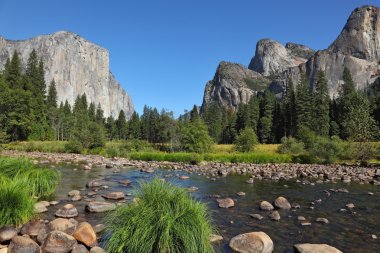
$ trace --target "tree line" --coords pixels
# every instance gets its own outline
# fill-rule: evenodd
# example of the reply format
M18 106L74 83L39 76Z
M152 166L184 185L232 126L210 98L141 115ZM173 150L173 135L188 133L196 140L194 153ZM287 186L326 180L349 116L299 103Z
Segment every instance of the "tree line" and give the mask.
M161 145L161 149L200 152L208 151L212 143L230 144L239 141L239 133L253 133L261 143L279 143L283 137L297 137L308 131L324 137L337 136L343 140L366 141L379 139L380 107L380 78L363 91L357 89L349 70L345 68L343 74L343 83L340 88L338 97L330 98L326 76L323 71L319 71L315 87L311 88L305 73L301 73L301 79L296 86L289 80L285 92L280 100L269 90L257 93L247 104L240 104L236 111L222 107L216 103L206 106L200 110L197 106L175 119L173 112L165 110L159 111L155 108L145 106L141 116L135 111L128 121L124 111L120 111L117 118L110 116L106 118L100 104L97 105L87 100L86 94L79 95L72 106L66 101L58 104L56 84L52 79L47 91L44 76L44 64L34 49L29 56L25 70L22 69L20 57L16 50L7 61L0 76L0 142L27 140L43 140L76 141L85 148L94 148L103 146L107 140L143 140Z

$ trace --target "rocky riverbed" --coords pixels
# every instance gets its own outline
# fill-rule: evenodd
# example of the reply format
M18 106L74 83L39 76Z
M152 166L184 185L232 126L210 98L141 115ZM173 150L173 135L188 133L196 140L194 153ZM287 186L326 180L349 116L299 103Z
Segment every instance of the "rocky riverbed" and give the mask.
M219 234L210 238L214 243L217 252L232 252L232 248L239 252L278 252L283 253L302 252L376 252L380 245L379 235L380 197L380 187L376 185L379 179L377 169L342 166L329 166L292 164L280 165L226 164L211 163L196 165L177 163L166 163L129 161L125 159L109 159L98 156L89 156L66 154L25 153L6 151L4 155L25 156L35 159L42 165L59 169L62 173L62 180L54 196L47 201L40 202L36 207L41 212L37 220L15 229L6 228L0 231L0 251L19 252L17 247L27 245L38 252L41 248L47 252L59 252L52 249L62 248L61 252L102 252L104 227L103 219L107 212L126 202L134 201L136 190L140 181L159 177L187 189L193 197L207 204ZM1 240L3 235L19 235L13 240ZM262 245L255 251L246 251L255 245Z

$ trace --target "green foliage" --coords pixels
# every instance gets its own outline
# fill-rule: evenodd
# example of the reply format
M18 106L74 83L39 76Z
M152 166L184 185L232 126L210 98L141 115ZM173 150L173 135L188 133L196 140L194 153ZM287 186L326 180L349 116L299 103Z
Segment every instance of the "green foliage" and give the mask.
M128 252L132 253L137 252L154 252L163 253L170 252L193 253L197 252L201 253L214 252L212 245L209 241L209 237L213 230L206 206L192 199L185 190L174 186L172 184L164 182L156 178L151 183L142 183L141 188L137 194L138 202L120 207L106 217L107 228L110 233L110 237L106 240L106 250L109 252L119 253Z
M290 78L287 84L287 88L285 92L284 101L284 119L285 135L288 136L294 136L296 132L296 96L293 82Z
M281 139L281 144L279 148L279 152L283 154L287 154L296 155L300 154L304 152L304 144L296 139L292 137L286 137L286 136Z
M297 124L297 131L301 131L299 130L306 127L308 128L312 128L313 126L313 114L314 108L313 97L310 89L308 80L306 74L307 73L302 72L301 74L301 78L299 84L297 85L296 96L296 102L295 106L297 118L296 120Z
M189 121L185 123L181 130L181 138L180 142L183 150L187 152L204 153L210 151L212 147L213 142L211 138L208 134L207 127L201 119L197 119L193 121Z
M258 143L256 134L255 133L252 129L253 128L246 128L240 132L235 141L235 148L237 151L244 152L252 152L254 149L256 144Z
M23 183L16 180L7 180L1 179L4 176L0 176L0 228L6 225L15 225L17 226L26 223L34 217L34 208L35 200L30 195L28 187Z
M31 196L39 198L44 198L48 197L53 194L59 182L60 178L60 173L56 170L51 169L47 168L34 168L26 171L22 173L20 173L15 176L15 180L25 184L29 190Z
M133 139L133 140L124 141L120 147L120 149L126 152L139 152L143 151L146 152L153 151L153 146L148 141L144 140Z
M81 142L73 140L68 142L65 145L65 151L68 153L74 153L78 154L82 153L83 149L83 147L81 143Z
M343 148L342 141L336 136L334 136L330 138L318 136L315 141L312 145L308 150L310 156L314 158L317 162L322 163L333 163L337 161L343 150Z
M324 71L319 71L315 89L314 110L315 108L314 119L315 125L319 125L315 130L318 135L324 136L328 136L330 131L330 117L329 112L330 106L330 99L328 89L328 85L326 77Z

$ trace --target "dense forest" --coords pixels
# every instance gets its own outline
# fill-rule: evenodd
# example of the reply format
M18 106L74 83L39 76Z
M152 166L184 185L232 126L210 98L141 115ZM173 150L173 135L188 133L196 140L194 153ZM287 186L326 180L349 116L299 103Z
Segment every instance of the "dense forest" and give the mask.
M73 106L67 102L58 104L55 80L49 80L48 91L44 75L44 63L33 50L27 62L26 70L22 69L20 57L16 51L8 60L0 76L0 143L24 140L47 140L74 141L86 148L102 147L107 140L145 140L151 143L161 144L171 151L180 150L195 152L202 152L212 143L228 144L237 141L239 133L250 128L261 143L279 143L285 137L299 137L308 132L327 138L337 135L340 139L361 142L379 139L378 126L380 122L380 79L368 86L365 91L358 91L348 68L344 69L343 78L344 83L340 89L338 98L329 98L327 81L324 72L320 70L316 86L311 90L305 73L302 74L300 82L295 86L290 79L286 91L281 100L268 90L259 93L251 98L248 104L241 104L236 112L222 108L217 104L213 104L199 110L196 106L190 111L176 119L172 112L164 110L160 112L155 108L145 106L141 116L135 112L129 121L121 110L117 118L110 117L105 118L100 104L96 105L88 101L85 94L77 97Z

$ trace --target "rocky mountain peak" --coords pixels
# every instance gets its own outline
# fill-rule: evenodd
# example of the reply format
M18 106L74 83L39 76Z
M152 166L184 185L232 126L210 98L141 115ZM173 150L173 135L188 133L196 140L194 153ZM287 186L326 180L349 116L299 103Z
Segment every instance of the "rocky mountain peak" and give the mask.
M340 35L338 37L328 49L336 53L350 55L356 58L371 61L380 59L380 11L378 7L374 6L364 6L354 10L350 16Z
M309 48L305 46L293 43L288 43L286 47L274 40L268 39L263 39L257 42L255 55L252 59L249 65L249 69L260 73L265 76L269 76L272 74L277 74L282 72L291 67L297 66L305 62L313 55L314 51Z

